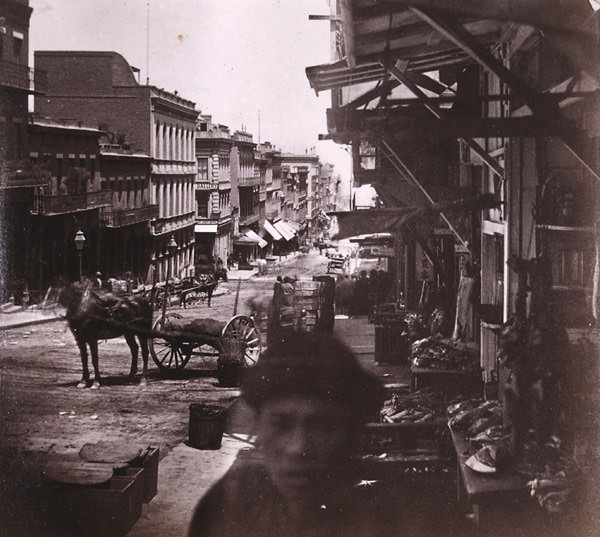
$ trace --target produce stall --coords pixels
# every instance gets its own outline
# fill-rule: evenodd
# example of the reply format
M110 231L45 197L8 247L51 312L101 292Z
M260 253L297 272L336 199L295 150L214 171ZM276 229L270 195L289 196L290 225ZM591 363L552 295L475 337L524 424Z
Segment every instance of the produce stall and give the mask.
M467 396L481 394L483 390L477 345L430 337L413 342L411 352L411 383L414 391L431 385L442 392L452 395L462 395Z

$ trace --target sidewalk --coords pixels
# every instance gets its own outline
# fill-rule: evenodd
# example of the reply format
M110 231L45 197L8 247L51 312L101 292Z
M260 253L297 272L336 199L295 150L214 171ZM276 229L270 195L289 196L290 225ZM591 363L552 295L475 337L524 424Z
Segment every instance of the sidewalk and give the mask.
M201 450L189 447L184 441L162 458L159 465L158 492L149 504L144 504L142 514L126 537L144 537L185 536L195 506L199 499L227 470L235 460L240 450L250 447L248 440L251 436L251 418L242 402L238 400L226 429L221 450ZM335 320L334 333L354 351L361 364L384 384L388 388L410 385L409 363L395 364L377 364L374 359L374 325L367 323L366 317L359 318L339 319Z
M0 312L0 331L12 328L17 328L26 326L46 323L64 319L65 311L61 306L56 308L43 310L36 308L25 309L20 308L7 311Z
M7 307L4 311L0 311L0 331L32 325L42 324L59 320L65 320L65 309L61 306L45 309L41 309L37 307L32 307L28 309L23 309L17 306ZM227 283L220 283L217 287L212 296L215 297L225 295L231 291L231 287L227 287ZM241 280L245 280L250 277L243 274L236 277L238 278L230 278L230 281L235 282ZM236 271L239 272L252 272L250 271Z

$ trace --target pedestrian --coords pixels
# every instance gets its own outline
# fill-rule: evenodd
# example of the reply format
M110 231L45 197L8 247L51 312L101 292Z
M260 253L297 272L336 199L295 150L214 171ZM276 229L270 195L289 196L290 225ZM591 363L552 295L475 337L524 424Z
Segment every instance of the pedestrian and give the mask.
M95 278L93 281L93 288L99 288L97 289L103 288L102 273L98 271L99 272L96 272Z
M369 281L367 276L367 272L363 270L360 273L355 285L354 292L354 309L353 314L359 316L368 314L368 307Z
M296 334L268 349L255 366L249 370L242 384L242 398L255 415L257 457L236 462L228 472L200 501L195 511L187 537L267 537L271 536L300 537L323 537L380 535L373 527L380 522L372 487L359 486L360 476L354 461L365 422L380 409L384 396L381 385L359 365L351 351L332 336L321 334Z

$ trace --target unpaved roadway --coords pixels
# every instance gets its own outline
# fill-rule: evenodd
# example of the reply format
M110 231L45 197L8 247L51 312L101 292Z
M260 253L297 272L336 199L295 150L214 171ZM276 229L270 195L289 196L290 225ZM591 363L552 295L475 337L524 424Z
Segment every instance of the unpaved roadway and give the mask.
M76 389L81 376L81 362L74 339L63 320L46 324L7 330L0 334L0 520L0 536L21 534L17 532L9 533L8 528L36 517L30 487L35 490L40 480L40 473L49 459L59 456L75 456L84 444L101 440L130 442L142 446L159 446L162 457L187 438L190 402L233 402L239 395L238 389L220 387L216 377L216 357L193 356L183 371L175 377L163 378L150 357L148 382L144 387L139 384L139 376L131 382L127 377L130 363L129 350L123 338L101 342L99 352L103 386L98 390ZM221 285L228 293L214 297L211 309L204 302L188 309L172 308L173 312L190 319L208 317L225 321L231 318L235 310L239 313L248 313L247 301L251 296L272 294L275 273L238 283L231 281ZM313 251L283 265L278 274L305 277L325 273L327 260Z

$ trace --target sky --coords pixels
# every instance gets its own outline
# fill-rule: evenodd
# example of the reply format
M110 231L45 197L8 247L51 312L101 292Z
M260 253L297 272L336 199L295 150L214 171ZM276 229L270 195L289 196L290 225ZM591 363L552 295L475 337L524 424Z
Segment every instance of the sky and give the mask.
M330 50L329 21L309 21L309 14L329 14L328 0L29 0L33 11L30 23L30 53L32 66L34 50L99 50L119 52L133 66L141 69L140 82L145 84L148 76L150 84L171 91L178 91L180 96L195 102L200 113L212 115L214 121L227 125L233 130L243 129L253 134L255 143L269 141L285 152L302 153L314 146L322 161L334 164L336 172L349 177L351 165L348 149L329 141L318 142L318 134L327 133L325 110L332 104L329 90L316 96L305 74L306 67L331 61Z

